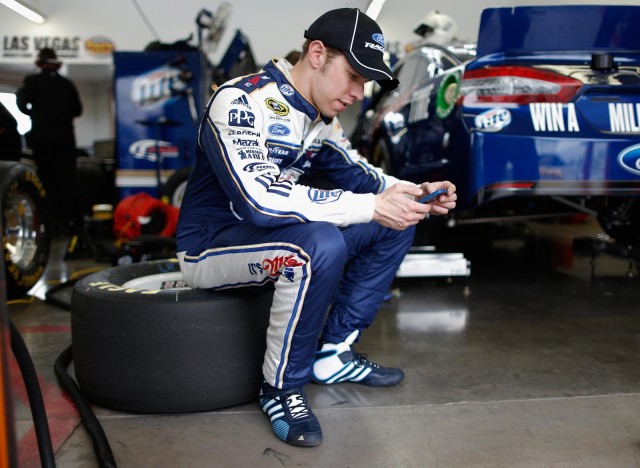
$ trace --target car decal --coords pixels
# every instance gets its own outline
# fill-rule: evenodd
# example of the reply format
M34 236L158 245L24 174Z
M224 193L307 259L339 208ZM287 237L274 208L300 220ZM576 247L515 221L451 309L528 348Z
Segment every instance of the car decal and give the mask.
M478 130L485 132L497 132L508 126L511 122L511 113L509 110L502 108L492 109L484 112L476 116L474 122Z
M459 84L460 80L460 73L456 72L449 75L443 79L437 93L436 100L436 113L439 118L444 119L451 113L455 105L459 92L460 88Z
M536 132L542 132L546 131L553 132L579 132L580 128L578 122L574 103L568 103L566 106L566 114L564 111L564 107L562 103L542 103L538 102L529 104L530 114L532 121L533 127Z
M419 121L428 119L430 115L429 110L429 106L431 102L431 94L435 85L432 83L412 93L408 122L413 123Z
M640 175L640 143L632 146L628 147L619 153L617 160L619 165L625 170L631 173L636 175Z
M640 104L626 103L610 103L608 106L611 132L618 133L636 133L640 132Z

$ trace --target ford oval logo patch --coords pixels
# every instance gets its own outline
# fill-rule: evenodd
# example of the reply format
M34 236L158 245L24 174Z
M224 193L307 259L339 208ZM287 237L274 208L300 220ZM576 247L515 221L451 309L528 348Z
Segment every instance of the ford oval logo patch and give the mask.
M640 175L640 144L635 145L624 149L618 156L618 162L621 167L625 170L636 175Z
M268 128L268 132L272 135L282 136L286 136L290 134L291 133L290 129L286 126L280 123L276 123L271 125Z
M384 47L385 43L385 40L383 34L379 33L375 33L377 34L372 35L372 39L379 44Z

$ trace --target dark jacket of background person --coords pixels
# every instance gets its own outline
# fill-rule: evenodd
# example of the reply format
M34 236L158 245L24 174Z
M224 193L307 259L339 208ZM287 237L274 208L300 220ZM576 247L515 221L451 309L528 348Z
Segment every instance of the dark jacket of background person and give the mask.
M52 49L45 48L40 51L36 64L42 72L25 77L23 85L17 92L17 104L21 111L31 117L32 128L27 141L33 152L33 158L37 166L38 175L46 189L49 206L50 219L54 228L57 222L61 222L63 230L71 229L73 224L78 224L76 166L77 151L73 123L73 119L82 114L82 105L75 85L69 80L58 73L61 63Z
M17 122L13 116L4 105L0 102L0 160L11 160L15 161L20 160L22 148L21 139L17 129Z
M40 73L29 75L24 79L23 86L18 92L18 105L21 111L31 117L34 136L39 132L47 132L51 130L73 131L73 119L81 115L82 107L78 93L74 84L68 79L58 74L58 67L44 66Z

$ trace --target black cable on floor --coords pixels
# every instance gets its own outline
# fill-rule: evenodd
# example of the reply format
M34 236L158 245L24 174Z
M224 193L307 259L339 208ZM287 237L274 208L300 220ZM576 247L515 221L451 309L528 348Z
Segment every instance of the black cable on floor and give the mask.
M56 285L51 287L45 294L45 302L63 309L71 311L71 307L70 303L61 300L54 297L54 294L58 291L70 286L72 286L77 282L78 278L76 278Z
M25 343L13 322L9 321L11 346L12 352L19 366L27 392L33 420L41 463L43 468L55 468L55 461L45 407L35 368L27 347Z
M50 287L45 294L45 302L49 304L69 311L71 310L71 306L70 302L62 301L54 296L57 292L66 288L74 286L77 281L94 272L103 269L101 268L88 268L74 273L71 278L66 281Z
M110 446L105 433L97 418L91 408L91 406L81 393L79 388L75 382L69 375L67 371L73 357L71 344L62 352L56 360L54 367L55 373L61 386L65 389L72 399L79 411L82 423L92 439L93 446L100 468L116 468L116 463Z

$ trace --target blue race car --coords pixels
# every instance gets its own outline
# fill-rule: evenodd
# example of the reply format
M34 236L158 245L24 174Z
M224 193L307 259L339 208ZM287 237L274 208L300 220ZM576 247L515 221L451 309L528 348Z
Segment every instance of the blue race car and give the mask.
M596 215L605 231L620 242L640 243L640 48L637 26L640 22L640 6L567 5L484 9L482 14L475 57L470 58L468 50L425 43L416 47L394 66L401 83L395 91L376 93L352 141L373 162L392 174L415 182L450 179L458 186L459 203L453 217L476 220L580 212Z

